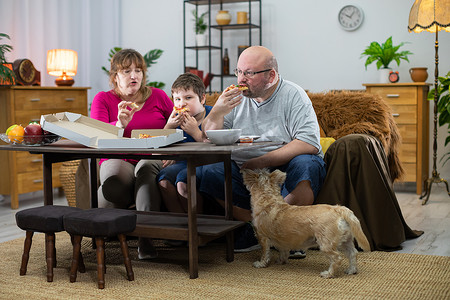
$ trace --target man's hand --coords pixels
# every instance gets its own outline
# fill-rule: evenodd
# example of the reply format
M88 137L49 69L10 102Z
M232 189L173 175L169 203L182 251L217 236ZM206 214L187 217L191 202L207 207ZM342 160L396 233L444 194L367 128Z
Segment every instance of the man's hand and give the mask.
M230 90L226 90L220 95L209 114L205 119L202 126L203 131L210 130L221 129L223 128L224 116L231 112L233 108L239 105L242 101L243 96L241 91L237 87Z
M267 164L264 156L259 156L261 157L254 158L247 161L241 166L241 169L251 169L253 170L258 169L262 169L266 167L269 167L269 165Z
M162 160L162 166L163 168L167 167L176 163L176 161L174 160Z
M231 112L232 109L240 104L242 101L243 96L242 95L242 91L240 91L236 86L236 88L226 91L223 92L219 97L214 106L215 113L219 113L224 116Z

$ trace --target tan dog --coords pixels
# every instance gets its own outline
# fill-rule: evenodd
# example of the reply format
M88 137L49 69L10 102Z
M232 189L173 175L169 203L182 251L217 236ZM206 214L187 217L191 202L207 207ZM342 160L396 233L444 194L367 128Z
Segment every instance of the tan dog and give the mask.
M287 263L290 250L306 249L317 246L328 256L331 262L329 269L321 272L321 276L327 278L334 277L343 258L342 251L349 260L349 267L346 274L357 274L356 251L354 244L354 236L362 250L370 251L370 245L361 228L360 223L351 210L342 206L323 205L301 206L295 206L286 203L280 193L281 187L286 178L286 174L278 170L271 173L266 169L255 171L244 169L241 170L245 184L251 195L251 199L253 222L258 240L262 247L262 255L260 260L253 263L254 268L268 267L271 253L270 247L274 246L279 252L278 263Z

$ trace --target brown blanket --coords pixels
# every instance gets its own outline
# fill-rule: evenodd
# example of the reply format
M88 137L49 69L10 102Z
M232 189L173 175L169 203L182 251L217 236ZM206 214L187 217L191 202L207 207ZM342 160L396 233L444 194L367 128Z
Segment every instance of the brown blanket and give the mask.
M387 165L387 159L380 142L372 136L361 134L351 134L341 138L331 145L325 155L324 159L327 164L327 177L314 204L336 204L348 207L353 211L360 221L364 232L369 240L372 250L392 251L401 249L401 244L407 239L419 237L423 232L411 230L406 223L404 219L393 189Z
M401 143L401 137L392 114L391 108L380 96L363 92L357 92L341 91L339 92L315 93L308 93L311 100L317 116L320 126L325 133L327 137L334 137L336 140L349 134L366 134L371 135L378 139L382 144L387 157L391 181L401 178L404 172L398 157L399 148Z

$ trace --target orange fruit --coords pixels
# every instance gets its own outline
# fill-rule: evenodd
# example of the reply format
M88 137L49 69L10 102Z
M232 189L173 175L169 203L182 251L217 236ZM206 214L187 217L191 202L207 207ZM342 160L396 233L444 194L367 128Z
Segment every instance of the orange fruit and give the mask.
M23 141L24 135L24 127L20 125L14 124L7 129L6 133L11 142L20 143Z

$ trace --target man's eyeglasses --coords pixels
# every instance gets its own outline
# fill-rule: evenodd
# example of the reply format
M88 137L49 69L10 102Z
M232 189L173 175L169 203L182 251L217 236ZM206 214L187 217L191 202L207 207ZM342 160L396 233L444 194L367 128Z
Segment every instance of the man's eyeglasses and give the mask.
M237 76L241 75L245 77L250 78L257 74L267 72L272 70L271 67L270 69L266 69L261 71L254 71L256 72L250 71L243 71L239 69L235 69L234 72L235 76Z

